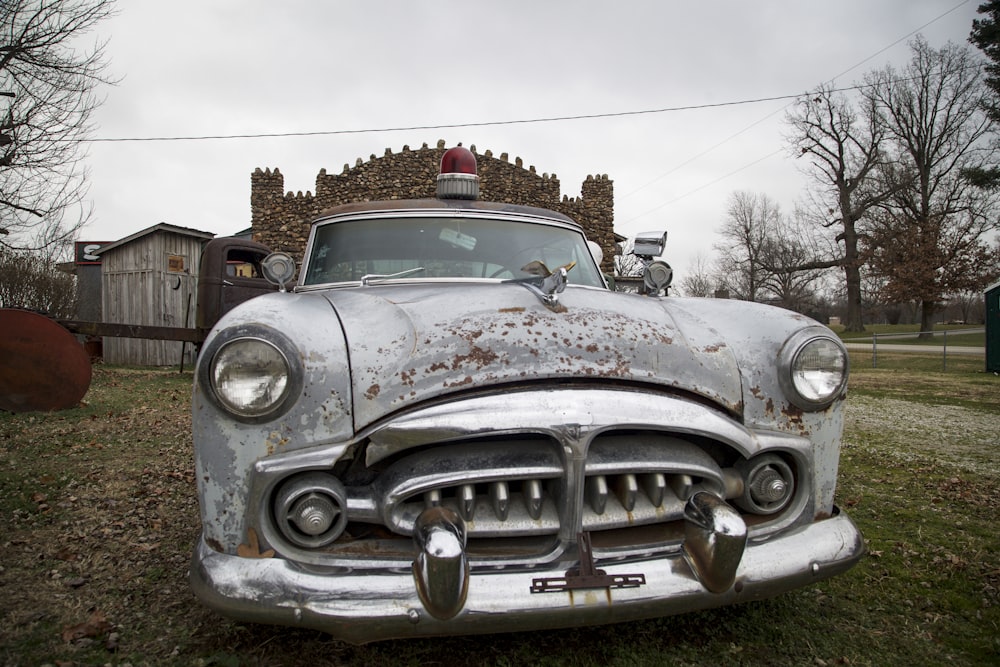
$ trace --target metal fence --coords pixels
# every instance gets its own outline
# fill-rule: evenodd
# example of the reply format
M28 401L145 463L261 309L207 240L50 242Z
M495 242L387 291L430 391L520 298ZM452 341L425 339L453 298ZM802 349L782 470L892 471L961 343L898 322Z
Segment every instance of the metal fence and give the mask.
M878 368L879 352L887 352L932 354L940 354L942 362L942 370L947 370L948 356L978 356L985 359L985 346L949 345L948 338L950 334L953 340L958 335L981 334L985 332L984 327L978 328L944 330L940 331L882 334L872 334L871 338L852 338L844 341L850 350L871 350L872 368ZM930 338L936 342L922 343L893 343L892 340L913 340Z

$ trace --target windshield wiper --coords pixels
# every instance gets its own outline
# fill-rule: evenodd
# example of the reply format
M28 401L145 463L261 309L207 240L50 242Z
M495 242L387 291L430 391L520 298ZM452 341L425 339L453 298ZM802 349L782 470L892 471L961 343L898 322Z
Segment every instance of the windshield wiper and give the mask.
M418 272L425 271L424 267L416 267L411 269L391 274L367 274L361 277L361 285L366 286L376 282L401 278L405 277Z

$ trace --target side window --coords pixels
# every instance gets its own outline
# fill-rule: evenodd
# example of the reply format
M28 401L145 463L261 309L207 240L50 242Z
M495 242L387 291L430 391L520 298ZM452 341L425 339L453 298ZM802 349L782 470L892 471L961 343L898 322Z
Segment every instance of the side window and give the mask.
M226 262L226 275L230 277L247 278L258 278L262 277L260 266L262 257L259 253L244 249L231 249L227 251Z

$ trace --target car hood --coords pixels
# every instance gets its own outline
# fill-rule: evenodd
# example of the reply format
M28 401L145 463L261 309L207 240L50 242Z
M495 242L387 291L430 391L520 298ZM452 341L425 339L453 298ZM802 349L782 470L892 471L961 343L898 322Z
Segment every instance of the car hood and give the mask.
M561 381L641 383L699 395L736 414L742 411L740 375L735 357L718 332L685 311L670 312L670 299L654 299L591 288L569 287L560 296L559 308L549 308L522 284L467 284L457 285L409 284L329 291L324 294L341 321L350 357L355 429L359 430L391 413L417 403L456 392L527 382Z

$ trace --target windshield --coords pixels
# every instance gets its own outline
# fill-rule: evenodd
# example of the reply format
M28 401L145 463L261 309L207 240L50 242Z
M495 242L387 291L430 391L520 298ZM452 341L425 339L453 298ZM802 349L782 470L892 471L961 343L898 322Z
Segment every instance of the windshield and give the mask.
M361 281L365 277L445 278L518 279L539 275L538 262L551 270L576 262L567 277L570 284L604 287L603 281L582 233L571 228L505 219L414 216L375 218L328 223L317 227L303 276L303 285Z

